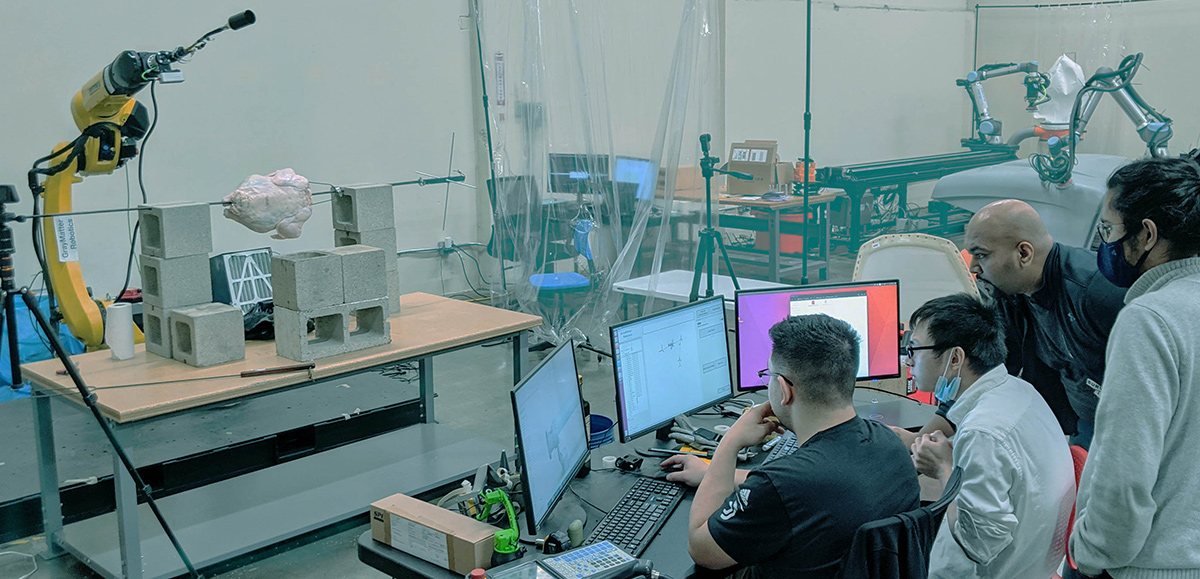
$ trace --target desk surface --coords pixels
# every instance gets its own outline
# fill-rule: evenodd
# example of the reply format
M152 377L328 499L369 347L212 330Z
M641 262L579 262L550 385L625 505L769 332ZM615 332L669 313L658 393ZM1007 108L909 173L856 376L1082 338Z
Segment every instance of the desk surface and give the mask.
M90 389L95 389L98 407L105 416L119 423L125 423L306 382L311 379L307 371L245 379L237 376L241 371L290 365L296 362L275 355L274 341L247 341L245 360L206 368L198 368L154 355L147 355L142 345L137 346L134 359L114 361L107 350L78 355L73 358ZM390 318L392 342L387 345L317 360L311 378L319 379L401 360L414 358L513 333L541 325L540 317L423 293L414 293L401 296L402 312ZM28 378L37 387L82 405L78 392L68 376L55 374L63 365L56 359L23 366ZM113 388L121 385L155 383L151 385ZM193 380L166 384L162 381Z
M653 294L654 297L677 301L686 302L690 295L694 272L685 270L670 270L660 272ZM650 286L651 276L642 276L613 284L613 290L623 293L647 296L651 295ZM725 275L713 275L714 295L722 295L728 300L732 300L735 293L731 277ZM790 287L785 284L739 277L739 284L742 290ZM706 274L701 280L700 292L702 298L707 286Z
M804 205L804 196L791 196L787 199L779 201L768 201L756 196L747 197L728 195L722 195L719 199L719 204L766 209L785 209ZM836 193L824 193L809 196L809 204L813 205L831 202L840 195Z
M600 469L603 455L619 456L652 446L666 446L647 435L627 443L614 442L591 452L592 472L585 477L572 480L570 484L572 491L564 494L556 510L565 508L586 510L585 536L589 535L603 517L596 508L611 509L635 482L637 476L618 471ZM678 579L697 576L697 570L687 553L687 523L694 493L689 489L684 499L658 532L641 557L655 561L655 569ZM453 579L456 575L445 569L373 540L369 530L358 538L358 553L361 561L394 577L427 577L441 579ZM854 395L854 406L860 417L877 419L887 424L910 426L923 425L937 408L902 397L857 390ZM719 423L732 424L732 418L714 418L707 416L692 416L693 423L710 428ZM657 459L645 458L640 473L649 476L660 472ZM543 558L535 549L530 549L526 556L504 568L514 567L526 562ZM922 500L934 500L931 481L922 481ZM753 468L765 458L766 453L761 453L748 464L739 464L740 468ZM751 394L751 401L760 402L765 398L761 393ZM701 576L710 577L713 573L700 570ZM587 497L589 505L582 502L581 497Z

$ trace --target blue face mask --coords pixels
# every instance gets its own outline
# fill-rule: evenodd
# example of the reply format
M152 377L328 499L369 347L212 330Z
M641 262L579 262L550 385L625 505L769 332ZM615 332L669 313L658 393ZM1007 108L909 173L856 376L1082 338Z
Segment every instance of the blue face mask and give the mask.
M948 370L950 363L950 357L948 356L947 364L942 376L939 376L935 385L934 392L935 397L940 401L945 402L952 402L957 398L961 383L961 366L958 375L954 379L949 379L943 374Z
M1103 276L1116 286L1122 288L1130 288L1140 275L1140 270L1149 254L1149 250L1143 253L1136 265L1129 264L1124 256L1123 243L1132 236L1134 232L1130 232L1118 240L1101 243L1097 251L1097 265L1100 272Z

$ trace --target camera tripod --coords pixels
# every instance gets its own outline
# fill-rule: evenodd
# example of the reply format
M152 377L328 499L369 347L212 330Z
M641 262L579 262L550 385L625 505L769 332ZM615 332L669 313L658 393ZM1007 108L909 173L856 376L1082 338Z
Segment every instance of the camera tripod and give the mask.
M740 287L721 235L712 225L711 181L715 173L719 173L743 180L753 180L752 176L745 173L718 169L714 166L719 162L719 158L710 156L710 147L711 135L702 133L699 138L703 154L700 164L705 182L705 201L706 227L699 232L699 245L694 263L694 274L688 302L693 302L699 299L699 292L702 275L707 271L707 282L704 297L714 296L713 283L713 270L715 266L715 250L719 248L735 290Z
M137 491L141 493L192 577L200 577L163 516L150 492L150 488L142 479L97 406L95 394L90 391L46 315L41 312L37 298L27 287L17 288L15 281L15 271L13 257L16 252L11 222L23 222L25 218L8 212L5 206L20 201L14 186L0 184L0 291L3 295L3 315L7 330L12 380L14 387L23 382L20 365L19 346L17 338L16 300L19 295L36 321L37 325L48 340L53 353L62 363L69 377L77 389L84 404L89 409L112 446L113 450L134 482ZM47 542L53 548L54 537L47 532ZM43 509L62 509L59 505L43 505ZM58 484L57 480L47 481L43 480L42 484Z

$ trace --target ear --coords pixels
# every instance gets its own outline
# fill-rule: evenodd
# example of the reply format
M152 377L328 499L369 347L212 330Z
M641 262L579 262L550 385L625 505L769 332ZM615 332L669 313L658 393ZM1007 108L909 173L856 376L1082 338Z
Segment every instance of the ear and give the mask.
M951 365L959 368L956 372L956 374L961 372L961 369L966 362L966 357L965 350L960 347L955 347L951 352Z
M785 406L789 406L794 402L795 394L791 384L781 376L776 376L776 378L779 382L780 388L781 403Z
M1159 238L1157 230L1157 226L1151 219L1143 219L1142 224L1142 230L1136 237L1139 244L1138 252L1147 251L1151 251L1158 244Z
M1026 266L1032 264L1035 254L1035 250L1031 243L1027 241L1021 241L1016 248L1018 255L1018 260L1021 265Z

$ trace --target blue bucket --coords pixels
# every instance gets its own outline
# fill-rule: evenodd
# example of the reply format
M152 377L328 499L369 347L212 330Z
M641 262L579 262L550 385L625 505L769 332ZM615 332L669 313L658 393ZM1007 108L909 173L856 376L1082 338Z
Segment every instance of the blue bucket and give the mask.
M589 450L593 450L615 441L614 428L614 421L610 418L597 414L589 414Z

